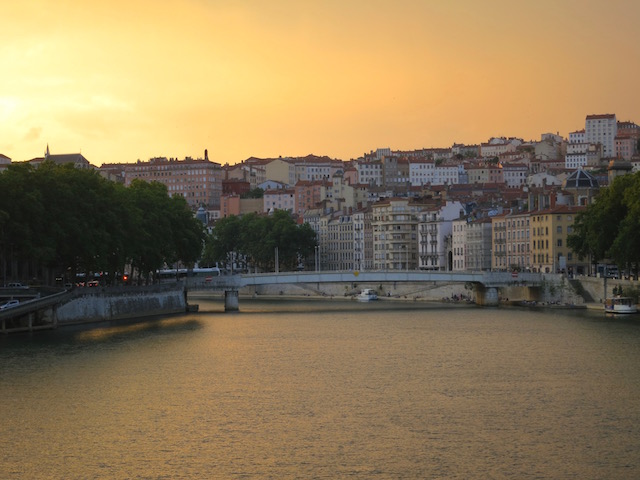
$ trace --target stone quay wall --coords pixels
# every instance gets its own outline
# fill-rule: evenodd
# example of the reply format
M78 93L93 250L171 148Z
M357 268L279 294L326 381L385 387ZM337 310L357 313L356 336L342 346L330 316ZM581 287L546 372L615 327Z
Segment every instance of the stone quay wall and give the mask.
M126 287L106 288L82 288L75 291L76 298L58 307L55 312L57 324L64 325L105 321L120 319L167 314L181 313L187 311L187 300L183 286L153 286L145 287L130 286Z

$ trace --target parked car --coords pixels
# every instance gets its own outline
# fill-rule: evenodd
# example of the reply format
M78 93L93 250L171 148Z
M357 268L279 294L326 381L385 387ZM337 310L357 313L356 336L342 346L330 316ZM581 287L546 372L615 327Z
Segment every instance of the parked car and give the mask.
M4 310L18 306L20 302L18 301L20 300L10 300L9 301L2 305L0 305L0 310Z
M29 287L19 282L12 282L7 285L8 288L12 288L25 289L29 288Z

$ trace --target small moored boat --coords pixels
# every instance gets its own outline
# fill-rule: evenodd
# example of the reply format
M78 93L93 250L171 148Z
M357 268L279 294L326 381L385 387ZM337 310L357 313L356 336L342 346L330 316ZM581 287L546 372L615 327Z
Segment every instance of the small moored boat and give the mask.
M376 291L372 289L363 289L357 297L356 297L358 301L366 302L371 301L377 300L378 298Z
M632 314L637 313L637 306L633 298L627 297L616 296L611 298L607 298L604 305L605 313L620 314Z

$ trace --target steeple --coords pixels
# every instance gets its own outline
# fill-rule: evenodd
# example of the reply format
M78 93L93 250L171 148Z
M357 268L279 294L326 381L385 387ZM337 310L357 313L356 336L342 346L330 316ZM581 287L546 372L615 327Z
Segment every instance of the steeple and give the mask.
M50 153L49 150L49 146L47 142L47 144L45 154L45 160L49 157Z

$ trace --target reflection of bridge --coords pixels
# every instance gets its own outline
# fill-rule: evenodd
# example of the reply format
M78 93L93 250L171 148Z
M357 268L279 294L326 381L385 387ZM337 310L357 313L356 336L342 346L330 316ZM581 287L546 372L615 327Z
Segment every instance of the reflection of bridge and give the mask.
M192 291L205 289L220 290L225 291L225 310L238 310L238 290L242 287L264 285L308 284L325 283L387 283L391 282L434 283L470 283L474 285L477 303L482 305L489 306L498 304L498 296L497 289L501 287L514 286L539 287L542 283L544 275L537 273L483 272L404 271L329 272L301 272L265 273L234 275L215 277L207 279L195 279L188 282L187 288Z

